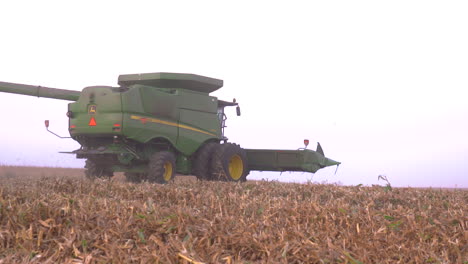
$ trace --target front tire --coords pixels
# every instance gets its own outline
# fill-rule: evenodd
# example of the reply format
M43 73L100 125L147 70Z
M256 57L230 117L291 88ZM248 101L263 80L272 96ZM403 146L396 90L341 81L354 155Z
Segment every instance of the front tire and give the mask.
M176 160L175 156L172 152L166 151L162 151L156 153L152 155L149 162L148 175L148 181L154 183L165 184L169 182L174 179L176 170L176 166L175 162Z
M193 168L192 173L200 180L212 180L212 174L210 168L210 166L213 154L215 150L220 144L211 142L204 145L198 150L194 159L193 164Z
M231 143L227 143L218 146L215 150L212 157L211 166L212 174L215 180L226 181L242 182L246 181L246 178L249 173L248 166L247 155L244 149L242 149L239 145Z

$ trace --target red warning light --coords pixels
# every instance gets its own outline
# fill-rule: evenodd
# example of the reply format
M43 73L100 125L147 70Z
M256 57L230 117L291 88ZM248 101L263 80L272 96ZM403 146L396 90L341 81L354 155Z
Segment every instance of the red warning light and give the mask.
M309 140L308 139L304 139L304 144L306 148L307 148L307 147L309 144Z
M97 125L96 121L94 117L91 117L91 118L88 125L91 126L96 126Z
M71 125L70 128L76 128L76 125Z
M116 124L115 122L114 127L121 127L121 125L117 123Z

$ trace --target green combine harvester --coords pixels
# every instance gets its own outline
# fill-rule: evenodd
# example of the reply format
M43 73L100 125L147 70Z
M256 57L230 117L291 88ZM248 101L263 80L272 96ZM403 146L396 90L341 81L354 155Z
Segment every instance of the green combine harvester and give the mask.
M173 179L176 173L187 175L191 174L202 180L235 181L244 181L251 170L266 171L301 171L314 173L321 168L341 164L325 157L319 143L316 152L305 148L297 150L279 150L245 149L229 141L224 135L226 116L224 112L225 107L236 106L237 115L241 115L237 101L223 101L209 95L223 86L222 80L191 74L169 73L138 74L120 75L118 79L119 87L101 86L84 87L83 92L28 85L0 82L0 91L10 93L73 101L68 104L69 132L71 137L82 145L79 149L66 153L75 154L78 159L86 159L86 177L91 178L112 177L115 172L124 172L128 182L142 182L167 183ZM47 131L50 124L46 121ZM306 148L309 141L305 140Z

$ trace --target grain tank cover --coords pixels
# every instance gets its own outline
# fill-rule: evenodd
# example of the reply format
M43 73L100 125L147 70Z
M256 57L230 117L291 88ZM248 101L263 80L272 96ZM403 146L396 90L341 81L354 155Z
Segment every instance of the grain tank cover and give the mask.
M159 73L152 73L134 74L120 75L118 79L118 84L122 86L129 86L137 84L161 88L178 88L201 92L205 93L209 93L213 92L217 90L223 86L223 80L193 74L173 73L169 73L161 72Z

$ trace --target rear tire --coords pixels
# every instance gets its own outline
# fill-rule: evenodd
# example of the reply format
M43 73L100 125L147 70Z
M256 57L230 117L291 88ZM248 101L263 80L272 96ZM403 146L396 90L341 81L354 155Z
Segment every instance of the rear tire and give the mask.
M93 180L99 178L105 178L109 179L113 176L113 172L110 167L102 165L97 164L94 160L87 159L85 165L86 170L85 171L85 175L87 179Z
M127 182L136 183L140 183L145 180L147 179L146 174L144 173L126 172L125 171L125 175Z
M210 166L213 154L215 150L215 149L221 144L212 142L204 145L198 150L193 161L193 166L192 173L200 180L212 180L212 174L210 168Z
M246 181L246 178L249 173L248 166L247 155L244 149L242 149L239 145L231 143L227 143L218 146L215 150L211 162L211 169L214 180L227 181L242 182Z
M165 184L169 182L174 179L176 170L176 166L175 162L176 160L175 156L172 152L166 151L162 151L156 153L152 155L149 162L148 175L148 181L155 183Z

